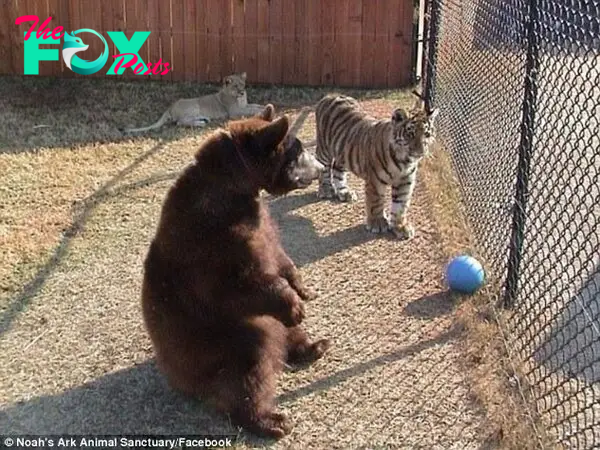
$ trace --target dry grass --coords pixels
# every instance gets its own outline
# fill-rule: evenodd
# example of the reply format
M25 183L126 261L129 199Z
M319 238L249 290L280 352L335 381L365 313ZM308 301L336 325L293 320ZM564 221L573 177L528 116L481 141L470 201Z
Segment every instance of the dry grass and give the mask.
M515 361L508 353L499 324L503 319L497 296L501 289L496 280L487 278L485 287L472 297L472 301L464 303L456 316L466 328L465 353L468 372L476 400L486 411L486 419L482 426L482 434L485 438L484 448L523 449L550 448L551 444L544 432L539 417L531 412L535 410L522 376L523 370L515 365ZM432 157L424 162L424 180L440 233L440 237L445 253L450 256L466 252L484 260L477 252L466 218L460 191L448 154L438 146Z
M3 432L56 433L235 433L239 431L194 401L171 392L153 365L151 346L142 324L139 301L142 262L154 230L164 195L178 173L190 160L206 131L169 127L142 137L122 138L116 127L153 121L172 99L206 92L210 87L150 82L1 78L0 88L10 94L1 99L0 168L6 176L0 190L0 280L0 347L5 363L0 368L0 428ZM334 338L332 353L311 368L284 373L279 385L279 403L296 424L292 435L276 444L260 441L241 433L239 447L316 448L407 448L474 449L500 440L509 444L526 437L516 414L505 415L507 400L513 398L502 370L504 357L483 296L471 301L450 295L443 286L442 271L448 255L468 246L467 233L454 213L458 198L447 189L448 171L437 156L423 167L411 215L418 234L410 243L375 237L364 231L362 183L351 177L360 201L350 205L316 201L313 187L269 202L282 230L284 245L320 297L310 305L306 325L311 335ZM313 103L324 93L323 89L256 88L250 91L251 102L274 102L281 112ZM375 116L387 115L394 104L414 100L402 92L353 92ZM314 135L314 117L310 117L303 133L308 140ZM49 128L32 128L39 124L51 124Z

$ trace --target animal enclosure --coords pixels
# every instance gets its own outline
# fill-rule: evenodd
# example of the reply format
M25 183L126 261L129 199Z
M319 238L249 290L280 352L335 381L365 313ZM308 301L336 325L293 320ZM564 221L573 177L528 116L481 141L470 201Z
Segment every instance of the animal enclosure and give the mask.
M270 83L292 85L328 85L360 87L401 87L412 83L416 56L416 41L418 10L412 0L339 0L331 1L309 0L110 0L85 4L78 0L13 0L0 2L0 74L23 74L23 37L31 22L15 25L15 19L23 15L38 15L41 23L48 17L52 17L51 30L60 25L69 32L84 28L92 29L106 37L107 31L123 31L129 39L135 31L151 31L139 55L147 62L170 62L171 71L167 75L149 77L167 80L192 80L200 82L217 82L230 73L247 71L250 83ZM75 75L60 61L42 61L39 75L70 76ZM81 53L82 59L95 60L101 52L104 44L97 38L91 36L85 40L90 48ZM91 76L105 76L116 52L114 44L107 38L110 48L108 61L104 69ZM142 78L150 76L136 75L127 68L126 77Z
M265 197L280 228L285 249L319 297L307 305L306 325L310 335L334 338L330 357L302 370L287 370L278 382L277 403L294 421L293 433L278 444L255 440L199 401L182 396L169 387L157 368L140 311L142 266L166 193L214 127L196 130L172 126L133 139L113 134L117 124L142 121L172 100L210 87L186 83L158 83L86 78L0 77L0 147L0 168L4 176L0 189L1 227L0 244L0 350L6 361L0 367L0 427L5 432L41 435L169 434L184 435L214 434L239 436L235 448L313 448L318 449L387 448L476 449L490 432L482 409L472 402L471 375L463 360L463 329L457 321L464 302L446 291L440 281L447 255L439 243L439 217L432 209L438 197L428 182L418 182L410 215L417 233L411 242L371 234L364 227L364 193L360 179L348 177L360 199L351 204L318 200L315 185L282 198ZM304 106L315 104L329 89L256 87L248 95L256 103L274 102L294 118ZM409 107L415 99L410 92L349 90L339 91L357 97L367 112L383 119L398 105ZM312 113L300 136L307 141L314 137L315 121ZM431 158L420 172L422 181L432 178Z
M600 90L598 86L600 71L600 1L434 0L430 3L431 23L426 95L430 104L440 107L440 135L458 173L468 216L488 265L503 286L501 295L506 311L502 325L516 366L521 374L523 391L532 401L532 416L538 416L554 442L569 448L588 449L600 447L600 209Z

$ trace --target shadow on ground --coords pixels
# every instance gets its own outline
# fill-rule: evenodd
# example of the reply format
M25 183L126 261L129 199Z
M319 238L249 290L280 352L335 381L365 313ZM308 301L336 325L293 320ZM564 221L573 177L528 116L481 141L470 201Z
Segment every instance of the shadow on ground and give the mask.
M141 364L106 375L94 381L58 394L39 397L0 409L0 428L4 434L105 434L205 434L238 435L238 429L230 424L227 417L219 415L203 406L198 400L187 397L171 389L165 379L158 370L153 359ZM296 390L285 393L278 398L278 403L282 406L306 396L327 390L347 380L361 375L379 366L389 364L411 356L431 347L440 345L458 336L460 328L450 328L428 340L400 348L394 352L364 361L312 382ZM259 440L252 436L243 434L245 440Z
M308 218L290 213L309 204L328 200L321 200L316 197L315 192L302 193L304 194L274 198L269 201L270 212L277 222L280 229L283 246L290 257L299 268L337 253L354 246L359 246L364 243L376 239L394 239L389 235L376 235L367 231L362 223L352 227L344 229L326 236L321 236L317 233L312 221ZM298 239L299 235L303 239Z
M129 135L122 132L123 127L148 125L157 120L175 95L192 93L191 87L186 85L166 86L162 89L155 83L149 82L145 83L92 79L72 79L49 77L21 77L5 76L0 78L0 91L4 94L0 98L0 153L16 153L46 149L130 141L143 137L149 137L167 142L206 131L204 129L168 126L156 131Z
M220 85L185 82L170 83L148 80L123 80L39 77L2 76L0 80L0 122L0 153L15 153L43 148L67 147L92 143L120 142L135 139L139 136L171 141L205 132L204 128L191 128L166 125L160 129L125 136L120 130L124 128L147 126L157 121L170 104L180 98L192 98L217 92ZM324 88L260 86L248 86L249 102L262 104L273 103L278 113L313 104L331 89ZM339 90L363 100L389 95L389 91L355 90ZM223 124L215 122L209 129Z
M552 373L559 373L568 378L578 378L590 384L600 383L600 266L597 266L585 283L581 286L576 295L570 298L542 344L534 353L534 358Z
M159 182L173 180L178 176L179 172L169 172L158 174L148 178L114 188L118 183L144 161L162 149L165 144L159 143L143 154L96 191L76 205L72 225L64 231L62 238L46 262L33 277L8 304L7 308L0 314L0 336L7 332L18 315L25 310L30 302L43 287L46 281L67 254L72 241L84 228L87 221L96 207L108 198L116 196L135 189ZM346 229L324 237L317 234L311 220L304 217L288 214L294 210L318 200L312 192L301 195L275 198L269 202L271 211L280 226L283 244L291 258L301 267L341 251L352 246L356 246L378 237L370 233L361 225ZM302 242L294 238L302 235Z
M160 142L142 154L92 194L75 205L72 223L63 233L60 241L53 251L48 260L36 273L33 277L8 304L5 310L0 313L0 336L6 333L10 328L15 318L27 307L30 302L42 288L48 278L58 266L67 254L72 241L82 230L95 208L109 197L119 195L126 192L155 183L174 179L179 172L169 172L155 175L149 178L123 185L115 189L114 187L125 177L132 172L147 159L163 149L164 143Z
M433 294L429 294L408 303L404 309L404 313L409 316L430 319L448 315L452 313L458 305L464 298L458 294L454 293L449 290L445 290Z

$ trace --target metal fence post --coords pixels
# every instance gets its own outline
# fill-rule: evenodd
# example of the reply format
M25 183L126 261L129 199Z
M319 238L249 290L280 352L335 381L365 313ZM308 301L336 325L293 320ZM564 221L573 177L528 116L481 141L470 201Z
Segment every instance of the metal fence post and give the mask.
M427 111L433 110L433 101L435 85L436 60L437 55L441 9L441 0L428 0L425 14L424 40L427 44L427 57L426 62L424 95L425 107Z
M522 120L520 130L520 140L517 169L515 198L513 208L512 228L504 296L504 306L508 308L512 307L515 301L518 287L522 255L528 195L528 188L532 150L534 137L534 127L537 97L537 78L539 66L539 46L536 28L539 22L538 5L538 0L529 0L529 11L526 32L527 51L526 58L526 70L524 82L524 96L522 110Z

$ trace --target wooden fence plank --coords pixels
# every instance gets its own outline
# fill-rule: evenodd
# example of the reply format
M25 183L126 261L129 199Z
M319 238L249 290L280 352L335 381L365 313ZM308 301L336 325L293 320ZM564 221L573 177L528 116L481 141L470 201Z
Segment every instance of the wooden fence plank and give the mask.
M183 55L185 55L184 64L184 79L189 81L197 79L198 71L196 41L196 14L197 16L196 0L185 0L185 12L183 15Z
M234 67L234 72L239 73L245 71L246 63L245 55L244 28L244 2L237 0L231 0L232 28L231 27L232 39L232 48Z
M349 71L349 62L351 58L351 54L352 50L349 45L349 34L350 30L349 23L349 4L350 0L338 0L335 24L335 31L336 35L334 59L335 59L335 84L341 86L348 86L352 83Z
M205 20L205 26L207 30L207 46L205 56L208 62L208 68L206 81L211 82L218 82L222 77L222 69L219 56L220 54L221 39L219 34L221 18L221 8L211 7L206 11Z
M336 50L335 43L335 13L336 15L335 5L331 2L325 2L321 2L322 10L322 24L321 28L322 46L322 66L321 85L334 85L336 81L335 76L335 54Z
M211 0L197 0L196 18L195 16L196 23L195 30L196 51L197 55L196 62L196 80L202 82L207 79L209 68L209 61L206 53L207 45L207 32L205 24L206 23L207 7L207 2Z
M84 23L83 28L91 29L103 35L108 44L110 38L106 35L102 33L102 2L94 2L86 5L83 13L82 22ZM81 33L85 43L89 45L89 49L81 54L86 53L89 55L86 59L90 61L95 60L100 57L105 48L104 44L100 38L89 33ZM104 77L109 67L108 60L104 67L97 72L86 76L95 78ZM112 54L107 57L112 60Z
M120 22L116 16L122 12L118 6L115 11L115 0L108 0L103 2L102 3L102 16L101 20L102 26L102 33L106 40L109 46L109 53L108 62L103 73L106 77L108 71L112 66L115 60L114 55L117 54L116 47L108 35L108 32L121 31L119 24Z
M283 43L282 39L283 27L282 21L283 11L283 0L270 0L269 5L269 31L270 35L269 56L270 78L270 82L275 83L283 83Z
M377 2L372 0L364 0L363 5L362 19L361 54L360 79L359 84L365 87L371 86L373 82L373 76L375 60L375 35L377 6Z
M144 31L151 31L146 44L148 47L148 59L147 63L152 65L150 68L151 71L155 69L154 65L160 60L160 35L158 31L159 29L159 8L158 4L160 0L147 0L147 24ZM160 75L150 75L149 79L156 80L160 79ZM162 70L156 69L160 73Z
M139 31L148 32L148 28L149 4L148 0L135 0L136 12L136 17L135 28L130 30L132 36L134 32ZM151 61L150 54L150 39L151 33L145 41L139 52L140 55L146 65ZM135 77L139 79L150 78L150 75L140 75Z
M348 47L347 57L348 57L347 65L348 69L347 74L347 86L360 86L361 78L362 38L362 8L363 0L350 0L348 7L348 36L346 40Z
M376 69L373 74L373 87L388 87L388 82L389 40L389 29L388 25L390 10L390 0L377 0L377 17L375 31L375 53Z
M388 69L388 86L390 87L399 85L403 77L402 71L406 58L410 59L410 53L406 54L406 45L404 41L405 37L401 28L405 13L405 0L393 0L392 3L388 21L390 41L390 57ZM408 36L410 42L413 36Z
M26 14L22 9L17 7L17 0L9 0L7 3L10 26L11 31L10 36L12 52L12 62L11 60L12 73L19 75L23 75L24 67L23 51L24 37L24 31L28 28L27 24L16 25L15 20L19 17Z
M172 48L172 28L171 5L171 0L159 0L158 5L158 26L160 41L160 57L165 68L164 70L168 69L168 71L165 75L161 75L161 80L168 81L172 81L173 74L172 57L173 53Z
M268 0L258 0L258 15L257 32L258 36L257 53L257 75L256 82L261 83L270 83L271 79L269 59L269 41L270 31L269 16L270 18L269 9L270 4Z
M69 23L65 26L65 30L70 33L74 31L84 27L81 21L81 6L79 1L75 0L69 0L68 11L68 15ZM81 75L77 74L65 66L65 74L71 77L82 77ZM79 57L86 59L85 56L89 51L89 49L85 51L78 54Z
M131 39L132 35L135 30L136 15L135 4L135 0L126 0L123 5L124 19L124 32L127 39ZM123 77L131 79L137 78L134 73L132 68L126 68L121 75L116 75L119 77ZM121 53L120 52L117 48L117 53ZM128 58L124 60L128 62Z
M21 11L20 15L35 15L39 17L39 21L36 27L36 31L40 29L42 24L49 16L45 1L41 2L34 0L21 0L17 3L21 6ZM60 61L47 61L43 60L38 63L39 76L50 76L53 72L53 66L58 65ZM40 48L45 49L51 49L60 50L60 46L54 45L41 45ZM45 28L51 31L56 25L52 20ZM25 29L29 29L33 23L27 21ZM35 32L33 32L31 36L35 36Z
M256 82L257 76L258 46L257 26L258 22L258 15L257 0L244 0L245 12L244 16L245 52L245 71L247 72L248 82L252 83Z
M186 71L185 62L186 56L184 52L184 41L185 37L184 30L185 5L184 0L171 0L172 4L172 56L172 79L181 81L185 79L185 69Z
M220 81L223 77L234 73L233 52L232 29L232 2L228 0L222 3L222 9L220 16L219 36L221 37L220 42L220 52L214 56L218 58L221 69L218 80L214 81ZM210 54L210 49L207 50Z
M308 74L308 31L307 0L295 0L295 35L294 39L295 57L294 84L307 84Z
M320 0L307 0L308 39L308 49L307 53L308 59L308 65L307 84L312 85L318 85L321 83L322 61L323 56L322 45L322 38L321 34L322 20Z
M126 20L126 13L125 6L122 1L112 0L112 6L111 10L112 14L113 31L120 31L126 33L127 29ZM109 59L111 60L111 64L107 70L109 70L117 59L113 56L118 55L119 51L114 44L114 52ZM116 75L107 75L114 79L123 77L120 75Z
M53 17L50 25L50 29L53 30L59 26L65 26L61 19L60 8L60 0L47 0L47 16ZM62 70L64 66L63 61L62 63L61 45L57 45L56 47L59 51L59 61L50 65L49 66L49 76L59 76L62 74ZM62 37L60 41L62 45Z
M401 65L400 72L401 75L398 84L392 87L401 86L408 86L412 83L414 78L413 55L416 45L415 39L417 35L417 31L414 27L418 27L418 18L415 16L417 7L419 7L412 2L404 2L404 12L398 30L402 35L404 50L403 64Z
M283 10L282 21L283 25L282 29L283 61L283 73L282 82L285 84L293 84L296 82L295 69L296 54L295 43L295 21L294 6L295 0L283 0Z
M16 26L14 22L14 19L11 14L11 3L6 1L4 2L0 2L0 74L10 74L12 71L13 49L13 42L12 35Z

